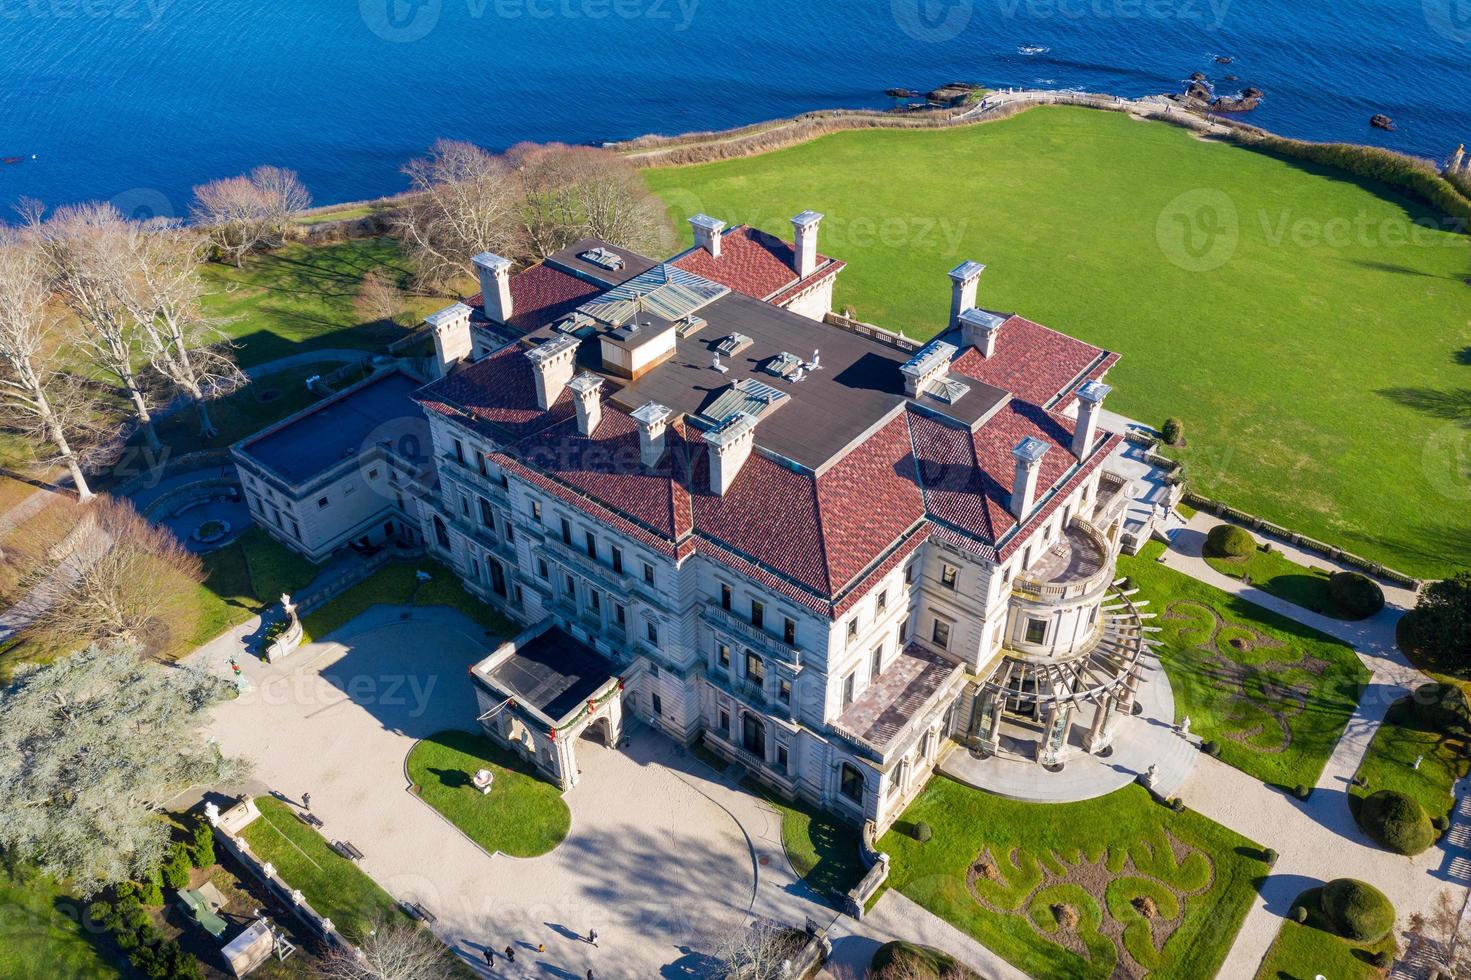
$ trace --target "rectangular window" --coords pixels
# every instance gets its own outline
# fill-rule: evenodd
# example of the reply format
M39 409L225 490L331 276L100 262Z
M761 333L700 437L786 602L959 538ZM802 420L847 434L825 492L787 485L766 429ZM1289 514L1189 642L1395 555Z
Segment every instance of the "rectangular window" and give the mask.
M469 500L463 495L459 495L459 503L462 516L468 517L470 513Z
M561 534L563 543L570 546L572 543L572 531L570 523L566 518L560 518Z
M958 580L958 569L954 566L942 563L941 584L952 590L956 589Z
M750 608L750 621L753 626L760 627L764 627L764 604L757 600L752 600Z
M622 549L617 546L611 546L611 559L612 567L615 572L622 573L623 569L623 556Z
M536 566L538 576L544 580L549 579L549 568L546 560L538 557Z
M591 532L585 532L585 545L586 551L589 557L595 559L597 558L597 547L595 535Z
M842 696L842 706L845 708L851 705L855 698L856 684L856 672L848 675L843 681Z
M720 602L723 609L728 611L731 610L733 601L733 594L731 586L722 582L720 585Z
M1025 638L1028 643L1039 644L1043 643L1046 639L1047 625L1046 621L1035 619L1028 619L1026 627Z
M915 563L911 563L905 567L904 576L904 580L906 584L912 584L914 577Z
M643 562L643 580L647 583L651 585L655 583L655 575L654 568L649 562Z
M626 624L626 610L623 604L619 603L614 604L615 621L619 628L623 628Z
M876 615L881 615L886 611L887 605L887 591L881 591L878 595L876 601Z
M898 626L897 635L898 646L903 647L909 632L910 622L910 617L905 617Z
M483 453L477 452L477 463L480 474L487 477L490 475L488 470L486 458Z
M542 523L542 508L539 501L533 500L531 503L531 513L534 520L538 524Z
M479 580L481 576L479 564L477 560L472 558L470 562L471 565L472 579Z
M875 680L879 677L882 667L883 648L881 646L874 649L871 655L871 679Z
M729 712L722 708L718 713L719 727L722 733L728 735L730 727Z
M291 524L293 534L299 541L301 538L301 534L298 523L293 517L290 522Z
M317 504L319 508L326 508L329 503L329 499L326 495L317 499Z
M490 502L483 497L479 497L478 500L480 519L481 525L494 532L495 528L495 523L494 514Z
M728 644L720 643L717 646L717 662L718 666L724 669L728 669L730 665L730 648Z
M576 582L572 575L566 574L564 580L564 593L570 598L575 598L576 592Z
M646 636L649 643L657 647L659 640L658 628L654 620L646 620Z
M507 519L504 529L505 540L509 543L514 542L515 538L514 525Z
M368 479L373 480L377 479L379 472L378 468L373 468L368 471Z
M784 617L783 626L783 641L790 646L795 646L795 638L796 624L794 620L789 617Z
M942 648L948 649L948 645L950 641L951 627L949 623L939 619L935 619L932 631L932 642Z
M856 616L847 622L846 635L847 642L851 643L856 637L858 633L858 621Z
M588 600L590 608L595 613L600 612L601 607L600 602L600 594L598 590L593 588L589 588L588 593Z
M453 439L453 445L456 461L462 465L465 465L465 458L464 447L459 439Z
M657 693L651 693L651 701L653 713L657 716L662 716L662 701L660 695Z
M778 745L776 751L776 767L779 771L786 772L788 768L789 760L788 750L786 746L782 745Z
M792 686L790 681L784 678L779 680L778 687L778 698L781 703L790 705L791 700Z
M864 783L862 775L856 767L849 763L842 763L840 777L840 791L843 796L856 803L862 804Z
M747 650L745 658L745 675L748 680L759 685L764 683L764 661L753 651Z

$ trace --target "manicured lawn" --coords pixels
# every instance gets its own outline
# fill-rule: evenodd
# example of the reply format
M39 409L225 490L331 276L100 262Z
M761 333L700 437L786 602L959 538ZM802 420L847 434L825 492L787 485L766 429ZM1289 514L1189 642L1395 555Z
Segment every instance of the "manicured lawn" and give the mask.
M248 619L278 599L282 593L295 593L312 582L319 570L315 566L279 543L259 527L251 527L229 546L202 556L207 578L200 588L201 618L194 639L194 646L204 643L233 626Z
M1367 786L1349 786L1350 805L1357 816L1359 802L1369 794L1383 789L1398 790L1418 800L1431 818L1448 816L1452 803L1451 790L1456 780L1467 774L1467 761L1460 753L1461 742L1436 732L1423 730L1411 715L1409 699L1402 699L1390 707L1384 722L1377 731L1358 771ZM1419 769L1415 769L1416 758L1421 759Z
M299 820L290 806L272 797L264 796L254 800L262 816L247 826L241 834L257 858L274 864L281 878L292 887L300 890L315 910L329 918L344 936L352 939L362 935L378 921L403 915L392 898L352 862L334 852L322 835Z
M224 328L241 346L236 360L246 367L310 349L340 348L378 351L407 332L402 327L370 321L353 306L364 274L378 267L402 279L408 274L396 241L385 237L322 245L296 244L248 259L243 269L221 264L206 264L203 274L212 290L205 307L211 315L229 319ZM412 299L413 312L420 316L446 305L445 297L420 297Z
M861 880L866 871L859 854L859 832L857 828L838 819L832 814L817 810L800 801L786 802L753 780L745 783L747 790L758 794L781 813L783 847L794 871L815 891L831 899L839 899Z
M1313 786L1353 712L1370 674L1350 647L1341 642L1157 563L1164 544L1152 541L1136 556L1119 559L1119 572L1129 577L1156 617L1148 622L1162 630L1153 637L1173 690L1178 721L1189 715L1193 733L1220 744L1222 760L1268 783L1290 789L1298 785Z
M1284 921L1256 976L1258 980L1310 980L1319 975L1339 980L1372 980L1384 974L1370 962L1373 954L1382 950L1393 955L1397 949L1393 931L1377 942L1366 944L1354 943L1336 934L1324 919L1320 903L1321 888L1313 888L1299 896L1293 906L1302 905L1308 910L1308 922L1299 924L1289 919Z
M79 922L85 903L68 894L47 877L29 874L19 879L0 867L0 977L16 979L50 977L72 980L95 980L137 976L104 936L92 937Z
M1326 571L1308 568L1291 561L1275 550L1268 552L1259 549L1245 559L1221 558L1207 555L1205 561L1214 569L1224 575L1238 579L1248 576L1251 585L1279 598L1323 615L1346 619L1328 592L1329 575Z
M324 606L303 617L305 643L321 639L376 604L429 606L442 605L456 609L487 629L508 636L516 632L514 625L494 610L465 591L452 571L432 560L423 560L412 564L390 563ZM418 582L416 574L420 569L432 575L428 582Z
M880 838L879 847L891 855L890 886L972 936L1032 977L1106 978L1133 962L1157 978L1213 977L1240 926L1265 868L1256 844L1190 810L1176 813L1154 801L1142 787L1130 786L1100 799L1068 804L1028 804L980 792L938 775L903 815L903 824L930 823L934 836L924 845L896 828ZM1122 927L1117 941L1107 933Z
M407 757L407 773L417 795L489 853L501 852L516 857L535 857L553 850L565 837L570 827L570 812L557 787L534 774L524 762L480 734L450 729L417 742ZM495 773L490 794L482 794L470 780L482 767Z
M808 207L826 214L818 248L849 263L836 284L835 308L921 338L943 326L950 302L946 272L967 257L989 264L980 284L981 305L1014 312L1124 354L1110 374L1110 408L1158 426L1171 414L1184 420L1189 446L1168 451L1184 460L1197 491L1417 575L1446 574L1471 550L1471 510L1463 504L1464 462L1456 450L1471 412L1471 372L1464 360L1471 311L1471 243L1415 204L1348 177L1108 112L1063 107L1032 110L1002 122L955 130L846 132L757 157L647 172L648 185L664 197L681 234L695 211L790 236L789 217ZM1183 247L1182 229L1189 229L1200 254L1224 263L1202 269Z

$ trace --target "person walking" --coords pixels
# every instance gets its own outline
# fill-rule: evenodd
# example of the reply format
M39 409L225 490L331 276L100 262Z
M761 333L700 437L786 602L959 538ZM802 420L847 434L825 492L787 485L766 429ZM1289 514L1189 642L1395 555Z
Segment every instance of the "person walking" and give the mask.
M504 952L508 962L514 964L515 960L515 950L510 944L505 948Z
M589 968L586 973L586 977L585 980L595 980L593 969Z
M538 943L537 950L539 954L545 954L545 947L544 943Z
M492 968L494 967L495 953L491 948L487 947L484 950L484 958L487 966Z
M304 792L302 798L302 806L307 812L311 812L311 796L309 792Z
M590 928L588 936L588 943L595 946L597 945L597 933L595 929Z

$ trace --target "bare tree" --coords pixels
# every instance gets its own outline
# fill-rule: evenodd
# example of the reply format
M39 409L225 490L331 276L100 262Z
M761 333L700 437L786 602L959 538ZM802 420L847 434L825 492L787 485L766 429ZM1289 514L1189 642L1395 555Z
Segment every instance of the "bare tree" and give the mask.
M408 306L404 295L391 274L381 269L372 269L364 275L355 302L358 311L370 320L403 325L408 312Z
M1413 937L1404 954L1455 977L1465 977L1471 972L1471 927L1463 923L1461 904L1450 889L1442 889L1436 896L1436 901L1428 914L1417 913L1411 916L1408 930Z
M648 254L663 254L673 243L664 204L649 191L635 168L626 159L608 150L559 144L519 144L507 152L507 159L517 178L519 227L532 258L543 258L582 238L592 237Z
M58 319L50 309L45 260L31 244L23 241L11 230L0 231L0 402L8 418L25 431L37 445L50 445L53 461L65 466L83 502L93 497L85 475L87 467L82 439L95 433L94 422L98 411L86 391L58 368L56 353Z
M133 272L126 245L130 232L129 224L111 203L90 203L59 208L48 222L30 224L34 239L48 260L52 283L80 325L74 344L99 370L115 379L132 407L133 414L150 448L160 449L151 414L151 395L134 361L141 345L139 325L122 299Z
M427 156L411 161L405 169L414 190L398 221L397 230L414 268L416 281L422 287L439 288L470 272L472 256L485 251L507 254L514 252L515 230L513 215L515 200L514 187L505 161L469 143L443 140L434 143Z
M190 641L198 623L197 587L205 579L201 559L187 550L169 530L149 522L124 500L103 495L83 513L61 543L49 549L24 576L32 583L30 604L37 610L26 635L47 650L70 651L95 642L116 640L155 655L169 652Z
M449 950L428 930L415 923L397 920L385 923L381 920L358 944L361 955L348 947L336 946L328 953L318 967L318 975L326 980L439 980L452 975Z
M757 919L745 930L731 929L723 932L713 955L720 966L718 976L723 980L779 980L786 975L785 965L798 953L805 941L805 937L800 931L784 927L765 919Z
M245 384L245 378L231 356L234 346L215 321L204 314L201 300L205 289L197 271L208 247L206 238L173 221L131 225L128 240L131 275L124 288L123 302L139 326L151 366L181 390L197 409L200 433L207 438L217 433L209 414L208 400Z
M194 203L191 210L196 222L206 230L215 249L239 268L252 251L281 244L291 223L311 205L310 195L294 171L272 166L260 166L245 175L212 181L194 188Z

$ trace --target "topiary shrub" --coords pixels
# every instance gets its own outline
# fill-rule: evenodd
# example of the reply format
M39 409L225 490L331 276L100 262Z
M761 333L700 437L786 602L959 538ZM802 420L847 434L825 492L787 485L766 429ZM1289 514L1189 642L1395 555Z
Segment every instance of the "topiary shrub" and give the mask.
M1423 852L1434 842L1436 834L1424 809L1416 800L1401 792L1393 790L1380 790L1365 798L1360 805L1359 822L1366 834L1386 849L1405 855L1414 855Z
M1169 803L1171 810L1177 813L1184 811L1186 807L1185 803L1181 797L1174 797Z
M927 822L921 821L914 825L914 839L921 843L927 843L932 837L932 828Z
M1348 617L1358 619L1366 618L1378 612L1385 605L1385 596L1379 584L1361 573L1348 571L1338 571L1329 576L1328 589L1330 597L1341 612Z
M1384 937L1395 924L1395 911L1393 905L1384 894L1371 885L1357 879L1339 878L1326 883L1321 892L1321 907L1329 923L1341 936L1356 942L1374 942Z
M1262 854L1262 861L1269 866L1274 865L1278 859L1278 852L1272 848L1264 848Z
M1161 432L1163 440L1168 444L1173 446L1183 444L1183 422L1178 417L1170 417L1165 420Z
M1300 924L1306 923L1308 916L1308 911L1305 906L1297 905L1291 911L1292 920Z
M1205 549L1208 555L1225 558L1247 558L1255 552L1257 544L1252 535L1243 528L1232 524L1220 524L1211 529L1208 534Z
M1446 816L1440 815L1432 818L1431 822L1432 828L1438 832L1443 832L1449 828L1449 821Z
M1214 740L1204 740L1200 745L1200 750L1207 755L1213 758L1219 757L1221 751L1219 743Z
M1458 685L1432 682L1419 686L1411 696L1411 712L1416 722L1423 728L1447 734L1462 735L1471 730L1471 707L1465 694Z
M1309 797L1312 789L1303 784L1297 784L1293 790L1293 794L1298 800L1306 801Z

